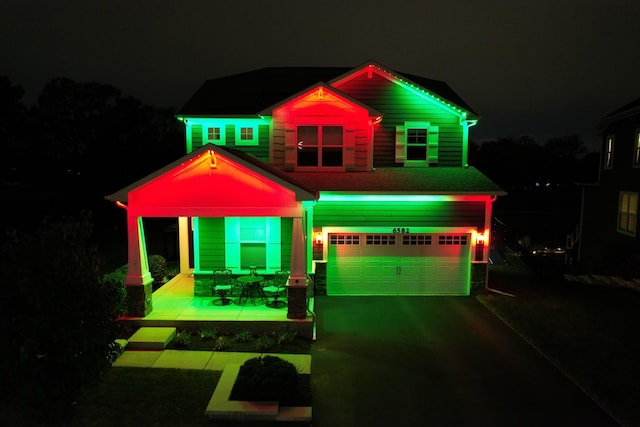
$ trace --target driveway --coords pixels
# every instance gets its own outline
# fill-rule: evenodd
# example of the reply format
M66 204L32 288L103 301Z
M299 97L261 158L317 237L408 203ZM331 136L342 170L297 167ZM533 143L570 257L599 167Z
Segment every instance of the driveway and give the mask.
M317 340L312 350L313 427L402 426L614 426L619 425L548 361L472 297L340 297L318 296L314 299L317 319Z

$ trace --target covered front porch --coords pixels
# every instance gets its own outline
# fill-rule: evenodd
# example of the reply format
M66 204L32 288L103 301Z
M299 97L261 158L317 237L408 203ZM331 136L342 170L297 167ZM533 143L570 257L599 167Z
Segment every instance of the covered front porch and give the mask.
M164 326L172 326L177 328L188 329L216 328L221 331L232 332L244 329L249 329L256 333L268 333L285 325L289 328L297 331L299 335L312 339L314 335L314 329L313 296L309 297L307 311L305 318L299 319L291 319L287 317L288 307L275 308L269 307L262 303L231 304L222 306L212 304L213 296L194 296L194 278L192 273L179 273L152 294L152 301L153 309L148 315L141 317L124 315L118 320L135 327Z

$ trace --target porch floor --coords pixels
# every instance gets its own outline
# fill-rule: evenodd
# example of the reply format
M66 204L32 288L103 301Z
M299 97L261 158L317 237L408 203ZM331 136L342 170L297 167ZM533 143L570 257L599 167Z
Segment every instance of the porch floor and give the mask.
M267 307L264 303L257 305L253 305L249 302L243 305L235 304L237 297L232 297L234 302L225 306L212 305L213 297L200 297L194 296L194 275L181 273L177 275L152 294L152 312L144 317L134 317L124 316L120 318L121 321L134 323L139 326L183 326L200 322L229 323L239 322L294 323L299 327L306 323L308 328L313 328L313 297L309 301L309 309L306 319L287 319L288 307L275 308Z

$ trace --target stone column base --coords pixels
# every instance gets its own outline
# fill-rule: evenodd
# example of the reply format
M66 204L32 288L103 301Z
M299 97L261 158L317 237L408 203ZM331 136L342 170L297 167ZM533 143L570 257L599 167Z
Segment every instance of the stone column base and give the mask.
M308 286L304 285L305 286L288 286L287 289L288 309L287 318L292 319L305 319L307 310L307 292Z
M152 288L153 282L149 283L145 284L126 285L127 299L127 314L131 317L143 317L152 312L152 294L153 290Z

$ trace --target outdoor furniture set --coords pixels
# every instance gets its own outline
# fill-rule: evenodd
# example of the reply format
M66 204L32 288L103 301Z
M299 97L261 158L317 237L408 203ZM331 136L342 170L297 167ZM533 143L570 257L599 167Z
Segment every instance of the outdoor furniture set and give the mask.
M267 307L276 308L280 308L286 306L286 301L283 300L286 293L286 285L289 275L289 271L278 271L271 277L267 278L257 274L256 268L252 266L248 275L234 276L231 271L227 269L214 271L212 285L212 292L214 296L212 304L222 306L233 304L244 305L250 300L252 305L257 305L264 302ZM231 297L235 295L239 295L235 300Z

